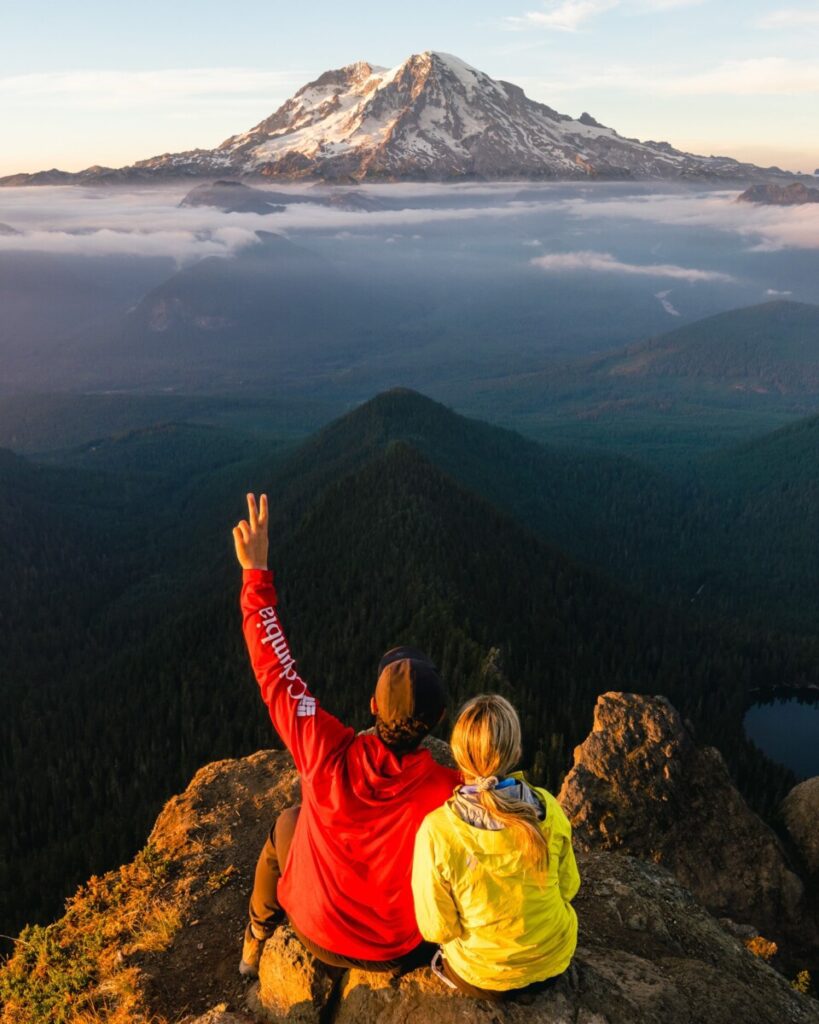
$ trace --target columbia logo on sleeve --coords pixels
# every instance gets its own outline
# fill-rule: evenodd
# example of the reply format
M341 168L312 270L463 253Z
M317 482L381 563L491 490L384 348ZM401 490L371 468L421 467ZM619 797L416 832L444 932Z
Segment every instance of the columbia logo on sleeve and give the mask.
M297 706L296 711L297 717L311 717L316 715L316 699L309 695L305 695L300 700Z

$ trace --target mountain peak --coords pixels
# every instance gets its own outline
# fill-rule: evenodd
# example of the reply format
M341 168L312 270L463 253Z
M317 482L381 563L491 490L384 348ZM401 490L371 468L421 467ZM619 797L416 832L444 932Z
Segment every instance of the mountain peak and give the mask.
M355 86L376 75L383 73L386 69L369 63L365 61L357 61L341 68L326 71L316 79L308 83L296 92L295 96L300 96L314 89L337 86Z
M418 62L425 62L429 64L447 68L457 72L465 71L478 76L483 74L465 61L455 55L443 51L427 50L411 56L403 63Z
M211 178L228 176L285 180L363 181L497 179L713 179L730 180L770 178L770 172L723 157L702 157L678 151L667 143L644 143L622 136L585 112L577 120L527 96L519 86L494 79L456 55L428 49L411 55L390 69L363 60L325 72L301 88L274 113L249 130L230 137L213 150L195 150L158 156L118 170L91 167L77 175L64 175L66 182L161 180L178 176ZM59 171L45 175L17 175L0 181L10 185L52 183ZM793 181L795 176L780 172L782 181Z

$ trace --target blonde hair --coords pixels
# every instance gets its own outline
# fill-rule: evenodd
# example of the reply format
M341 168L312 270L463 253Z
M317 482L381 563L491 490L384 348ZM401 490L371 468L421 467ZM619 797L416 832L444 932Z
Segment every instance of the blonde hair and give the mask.
M522 753L520 720L515 709L509 701L497 694L483 694L470 699L460 711L451 736L451 747L457 764L467 778L476 780L478 802L495 819L517 832L527 860L540 869L549 867L548 835L540 826L535 807L524 801L505 795L505 791L494 788L499 778L507 774L520 760Z

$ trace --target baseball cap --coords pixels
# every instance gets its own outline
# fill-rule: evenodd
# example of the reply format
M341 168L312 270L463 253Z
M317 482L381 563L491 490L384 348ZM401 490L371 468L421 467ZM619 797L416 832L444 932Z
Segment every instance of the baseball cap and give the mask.
M381 659L375 693L378 716L385 724L390 725L411 718L419 719L431 728L436 725L446 705L446 691L435 666L428 656L418 649L410 647L396 647L387 652Z

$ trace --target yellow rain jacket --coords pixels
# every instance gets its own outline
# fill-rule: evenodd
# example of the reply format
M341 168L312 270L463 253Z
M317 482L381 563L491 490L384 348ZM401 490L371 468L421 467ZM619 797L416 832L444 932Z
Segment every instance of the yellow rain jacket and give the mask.
M448 802L426 816L416 837L412 881L417 922L424 939L441 945L447 963L465 982L481 988L503 991L524 986L558 975L568 967L577 943L577 918L570 902L579 888L580 879L571 843L571 826L555 798L546 789L532 788L547 810L545 818L539 825L549 838L549 867L545 876L525 864L513 832L508 827L495 831L478 828L463 821Z

